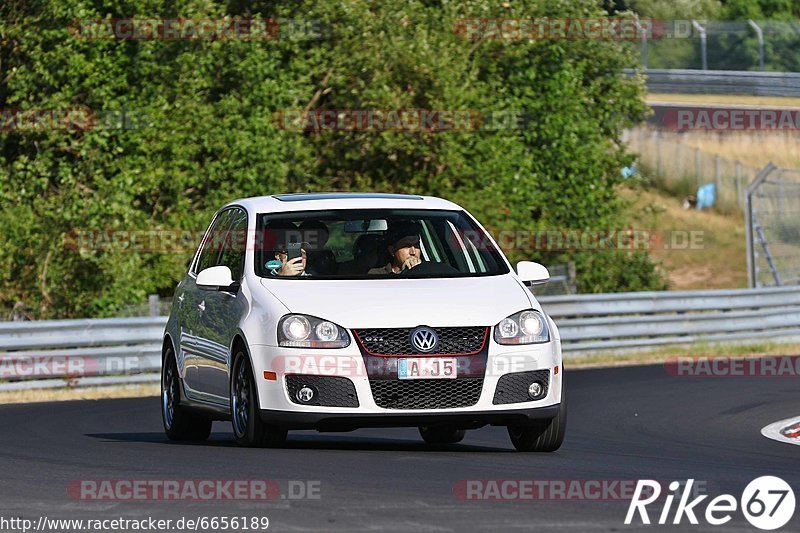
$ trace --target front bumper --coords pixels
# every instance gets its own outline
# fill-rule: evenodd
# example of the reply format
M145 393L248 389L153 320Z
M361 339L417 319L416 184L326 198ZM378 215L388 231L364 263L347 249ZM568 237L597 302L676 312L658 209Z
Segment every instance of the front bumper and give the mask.
M261 345L251 345L251 357L258 390L261 417L265 422L292 429L316 429L322 431L345 431L363 427L389 427L452 424L464 429L481 427L485 425L526 425L535 420L551 418L556 415L561 399L563 367L559 340L555 339L547 343L510 347L493 344L489 348L480 396L474 404L467 407L411 409L383 408L376 403L362 355L354 346L339 350L325 350L309 355L309 350ZM345 377L352 382L358 401L355 407L334 407L294 403L289 397L286 384L286 374L295 374ZM500 378L507 374L548 369L550 378L547 394L540 399L514 403L497 404L493 402ZM263 377L264 372L275 372L277 379L268 380Z
M266 423L290 429L315 429L319 431L347 431L369 427L411 427L442 424L452 425L460 429L475 429L488 425L506 426L511 425L529 425L537 420L551 419L558 414L559 404L549 406L529 409L513 409L486 411L473 411L457 413L451 412L442 412L422 414L408 411L381 413L363 413L359 414L345 413L292 412L263 409L260 411L261 419Z

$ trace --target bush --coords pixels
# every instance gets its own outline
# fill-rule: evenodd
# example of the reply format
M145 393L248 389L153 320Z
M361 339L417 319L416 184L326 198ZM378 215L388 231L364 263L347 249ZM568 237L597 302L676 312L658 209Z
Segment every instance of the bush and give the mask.
M625 291L656 291L668 289L668 284L658 272L658 266L644 252L602 252L592 254L584 253L576 256L576 267L582 274L576 278L579 292L620 292L620 287L625 287Z
M75 231L151 229L203 231L216 209L233 198L280 192L324 190L368 190L433 194L453 198L495 229L618 227L621 207L614 188L620 179L619 169L632 162L619 141L622 129L641 122L645 110L642 79L624 77L622 69L634 62L630 51L617 42L565 40L467 42L453 30L459 20L471 17L603 17L594 0L558 1L433 3L413 1L402 4L285 2L276 7L249 7L249 3L206 1L124 0L102 9L81 0L44 0L40 2L11 1L0 5L0 108L59 110L83 106L104 117L128 116L133 127L0 132L0 199L4 206L0 236L0 305L8 309L22 300L36 317L108 316L124 305L145 301L148 292L168 296L185 270L197 238L179 252L74 249ZM224 16L315 20L331 31L321 39L284 38L271 41L146 41L77 39L66 29L73 19L125 18L135 16L215 18ZM429 109L525 112L529 126L518 130L451 133L343 132L312 133L281 130L272 117L281 109ZM626 291L643 282L645 270L637 277L610 276L621 284L602 287ZM528 252L511 253L515 261Z

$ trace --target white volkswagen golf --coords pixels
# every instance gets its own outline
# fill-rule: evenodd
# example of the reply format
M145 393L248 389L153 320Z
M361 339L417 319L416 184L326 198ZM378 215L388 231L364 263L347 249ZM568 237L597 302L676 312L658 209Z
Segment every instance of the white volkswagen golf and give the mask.
M489 425L506 426L513 445L520 451L554 451L561 445L567 421L559 333L526 285L546 282L550 276L544 266L523 260L514 271L487 231L460 206L439 198L408 195L352 193L274 195L233 201L216 213L182 281L178 284L164 336L162 374L162 416L167 437L177 440L207 439L213 420L231 420L236 442L249 446L280 446L290 430L347 431L363 427L416 426L427 444L459 443L467 430Z

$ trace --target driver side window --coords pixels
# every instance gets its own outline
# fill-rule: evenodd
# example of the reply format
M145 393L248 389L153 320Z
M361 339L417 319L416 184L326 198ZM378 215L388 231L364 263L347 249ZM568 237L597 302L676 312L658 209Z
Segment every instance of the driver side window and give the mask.
M202 249L199 255L192 273L196 274L208 268L215 266L219 264L219 257L222 250L226 231L230 221L232 210L228 209L218 214L207 231L202 245Z
M233 209L230 217L231 221L230 228L226 233L219 262L218 264L230 267L233 281L240 281L243 275L246 244L247 220L247 215L242 209Z

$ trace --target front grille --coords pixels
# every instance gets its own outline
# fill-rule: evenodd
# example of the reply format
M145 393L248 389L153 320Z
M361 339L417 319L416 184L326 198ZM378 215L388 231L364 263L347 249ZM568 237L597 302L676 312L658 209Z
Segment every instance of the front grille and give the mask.
M343 377L293 374L286 376L286 387L290 399L294 404L335 407L360 407L354 384L350 379ZM303 386L308 386L316 391L316 396L310 403L302 402L297 399L296 394Z
M410 343L410 334L416 328L384 328L380 329L363 329L355 330L356 337L365 350L371 355L390 356L416 354L421 353ZM436 355L473 355L481 351L485 344L489 327L474 326L472 327L443 327L433 328L439 338L439 345L435 351Z
M528 387L535 381L539 381L543 387L543 392L538 399L544 398L548 393L550 370L538 370L536 371L520 372L503 375L498 381L497 388L493 400L494 405L533 401L528 392Z
M370 380L370 384L375 403L380 407L390 409L437 409L466 407L474 405L479 401L483 383L483 378L463 378L457 379L390 380Z

